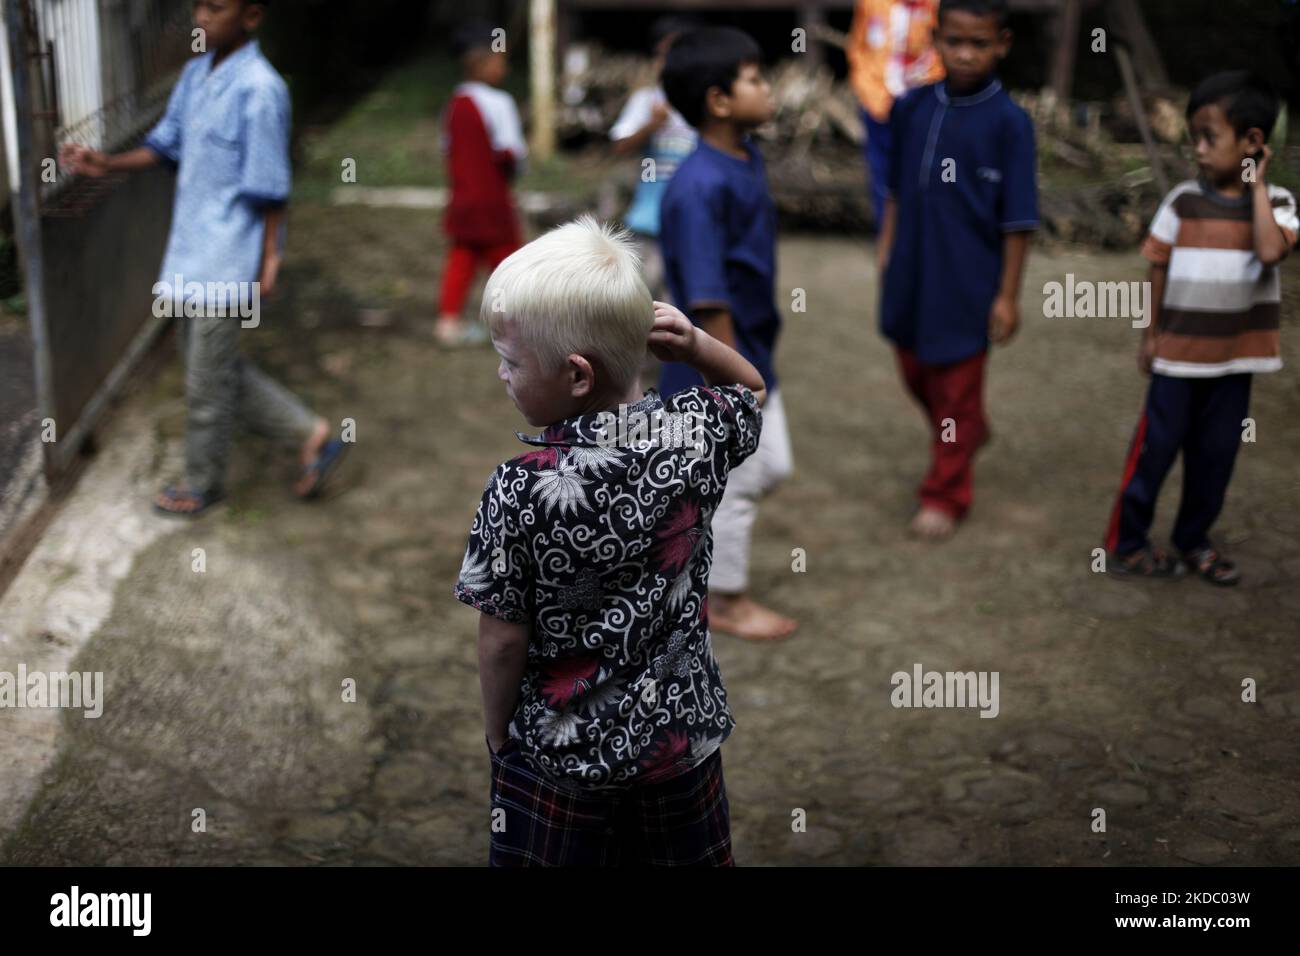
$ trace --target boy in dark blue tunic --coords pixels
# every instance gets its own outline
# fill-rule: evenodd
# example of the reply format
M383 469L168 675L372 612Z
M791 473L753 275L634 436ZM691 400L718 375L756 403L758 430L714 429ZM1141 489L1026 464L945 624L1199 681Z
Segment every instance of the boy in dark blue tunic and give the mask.
M890 121L896 133L880 252L884 286L881 309L881 332L895 344L903 380L925 411L932 430L932 463L919 491L920 508L911 526L914 533L930 539L947 538L972 504L972 458L990 436L983 409L984 366L990 342L1006 343L1019 323L1018 300L1029 235L1038 225L1035 148L1032 122L1004 91L994 71L1011 46L1006 0L942 0L935 40L948 79L916 90L896 102Z
M770 88L760 69L761 50L750 36L734 28L716 27L690 31L673 43L661 77L669 101L699 132L699 146L676 170L662 200L660 238L667 282L673 298L698 326L741 353L759 370L769 392L758 451L731 474L724 498L713 517L714 561L710 583L709 617L713 628L750 640L777 640L792 634L798 623L751 597L748 572L752 529L760 501L792 474L790 437L773 360L782 322L774 300L777 219L760 153L747 135L772 117L774 109ZM663 368L659 390L666 397L700 384L698 372L682 363L668 363Z

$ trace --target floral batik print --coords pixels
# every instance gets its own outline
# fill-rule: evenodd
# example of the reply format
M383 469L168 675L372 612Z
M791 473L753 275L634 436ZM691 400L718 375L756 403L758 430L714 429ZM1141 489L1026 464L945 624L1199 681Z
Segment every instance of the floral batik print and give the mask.
M757 449L762 416L754 394L742 386L699 386L663 399L652 389L627 412L676 413L698 423L699 442L641 441L626 446L611 443L600 414L579 416L548 427L542 435L518 437L535 448L501 465L489 479L476 514L455 591L456 598L502 621L530 625L527 666L509 731L524 757L556 780L587 788L611 788L665 780L696 767L716 751L734 726L710 640L707 619L707 588L712 558L711 518L724 493L728 473Z

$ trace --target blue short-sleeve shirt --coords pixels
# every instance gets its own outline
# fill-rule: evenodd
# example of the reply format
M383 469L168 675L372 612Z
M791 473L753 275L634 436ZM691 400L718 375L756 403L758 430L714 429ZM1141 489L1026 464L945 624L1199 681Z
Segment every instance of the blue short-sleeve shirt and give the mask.
M255 282L260 271L264 233L265 205L288 201L291 184L289 149L291 109L287 85L261 53L257 41L249 41L213 68L211 51L188 62L173 90L163 117L147 136L143 144L178 168L171 229L159 282L172 284L179 275L184 283Z
M882 334L897 344L914 352L921 363L939 365L961 361L988 349L988 315L1000 285L1005 233L1036 229L1039 224L1034 133L1031 120L994 78L980 91L964 97L950 97L944 81L917 89L895 102L891 118L894 147L888 188L897 204L896 231L885 278L880 318Z
M743 141L749 160L733 157L704 142L678 168L664 194L661 212L660 237L667 284L676 304L694 319L698 309L725 308L731 313L738 350L757 368L770 392L778 386L772 358L782 323L774 302L777 215L769 192L761 154L749 140ZM659 388L664 396L704 383L696 370L679 362L664 365Z

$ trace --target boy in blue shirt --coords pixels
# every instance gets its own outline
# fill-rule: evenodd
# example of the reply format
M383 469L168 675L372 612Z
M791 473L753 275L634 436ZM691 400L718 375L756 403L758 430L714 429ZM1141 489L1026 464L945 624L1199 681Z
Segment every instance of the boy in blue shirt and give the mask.
M194 23L203 31L208 51L185 65L162 118L138 149L112 156L78 145L65 145L60 158L73 172L95 177L168 163L178 170L171 230L159 282L154 288L157 306L187 300L178 324L180 350L186 366L186 479L182 487L167 487L156 497L155 508L166 514L193 518L221 499L234 426L237 421L299 450L303 471L293 490L302 497L313 496L344 450L343 442L330 440L328 423L239 355L238 335L250 288L253 306L274 292L281 260L282 231L291 181L289 158L290 102L286 84L262 54L252 35L262 21L269 0L200 0L194 4Z
M776 211L767 187L762 157L746 134L769 120L775 111L770 89L760 70L761 53L753 38L734 28L704 28L684 34L670 48L661 77L669 102L699 133L699 146L677 169L662 200L660 236L667 281L672 297L700 328L738 351L758 369L769 391L758 452L732 473L725 494L713 518L714 563L710 580L709 615L713 627L745 638L763 640L782 639L794 631L798 622L761 605L747 594L750 538L759 500L791 473L790 441L772 358L782 323L774 302ZM664 366L659 389L665 397L702 383L696 371L678 362Z
M950 536L971 505L973 456L990 437L983 410L984 367L989 344L1009 342L1019 323L1019 294L1030 232L1038 227L1035 148L1032 122L1003 89L994 71L1012 44L1005 0L942 0L934 39L948 78L913 91L895 103L889 120L895 132L880 252L883 286L881 332L895 344L903 380L925 411L932 430L932 464L919 492L920 508L911 525L912 533L932 541Z

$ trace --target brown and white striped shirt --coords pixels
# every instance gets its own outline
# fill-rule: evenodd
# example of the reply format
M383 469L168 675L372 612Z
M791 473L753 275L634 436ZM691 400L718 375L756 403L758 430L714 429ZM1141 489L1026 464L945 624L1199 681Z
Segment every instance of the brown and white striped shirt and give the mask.
M1252 204L1249 189L1240 199L1224 196L1202 182L1187 180L1171 190L1156 215L1141 252L1151 263L1168 266L1168 278L1159 317L1153 372L1174 377L1214 377L1240 373L1269 372L1280 370L1280 279L1277 267L1266 267L1254 253ZM1287 190L1271 184L1267 185L1275 220L1292 248L1300 230L1295 197Z

